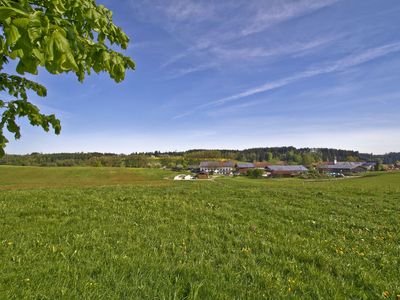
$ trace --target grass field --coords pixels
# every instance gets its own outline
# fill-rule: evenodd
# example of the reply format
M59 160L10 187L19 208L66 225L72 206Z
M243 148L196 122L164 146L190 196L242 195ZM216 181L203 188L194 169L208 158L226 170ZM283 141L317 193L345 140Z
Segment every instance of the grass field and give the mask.
M253 180L245 178L222 178L214 181L180 182L165 179L173 177L172 172L158 170L87 168L52 168L0 167L0 299L265 299L400 299L400 203L400 173L381 174L351 179L315 182L292 179L272 180Z

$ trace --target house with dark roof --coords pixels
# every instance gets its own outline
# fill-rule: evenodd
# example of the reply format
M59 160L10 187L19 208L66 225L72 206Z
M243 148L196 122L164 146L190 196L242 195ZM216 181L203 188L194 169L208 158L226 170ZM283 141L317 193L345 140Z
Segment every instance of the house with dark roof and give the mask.
M302 165L270 165L265 168L267 172L270 172L272 176L280 176L293 177L299 175L303 173L308 172L308 169Z
M234 162L226 161L227 162L221 161L203 161L202 163L201 161L199 168L200 168L200 172L213 173L227 175L233 173L235 167L235 163Z
M357 173L366 172L367 171L369 166L368 165L364 166L367 163L363 162L335 162L337 163L329 164L324 164L317 167L320 172L327 173L343 174L348 175Z

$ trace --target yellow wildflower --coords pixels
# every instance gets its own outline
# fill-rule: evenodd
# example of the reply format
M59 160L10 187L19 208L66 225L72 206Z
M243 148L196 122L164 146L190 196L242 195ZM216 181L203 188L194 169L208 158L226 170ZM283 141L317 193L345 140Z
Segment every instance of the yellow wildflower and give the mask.
M336 253L340 254L344 254L344 250L343 252L344 249L341 247L340 247L336 249Z
M244 247L240 250L244 253L248 253L251 252L251 248L247 247Z
M383 294L384 297L387 298L391 295L390 294L389 291L384 291Z

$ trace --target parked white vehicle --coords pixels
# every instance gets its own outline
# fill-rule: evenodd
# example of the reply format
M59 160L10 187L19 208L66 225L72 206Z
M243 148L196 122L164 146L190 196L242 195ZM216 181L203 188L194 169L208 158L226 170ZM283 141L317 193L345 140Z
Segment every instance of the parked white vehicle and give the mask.
M174 180L193 180L196 178L191 175L185 174L180 174L176 176L175 175Z

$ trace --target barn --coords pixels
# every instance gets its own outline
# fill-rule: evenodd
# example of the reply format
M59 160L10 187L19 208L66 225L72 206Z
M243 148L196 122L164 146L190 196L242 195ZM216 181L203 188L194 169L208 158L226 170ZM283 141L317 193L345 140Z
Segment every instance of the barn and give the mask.
M272 176L278 176L293 177L298 175L302 173L308 172L308 169L302 165L271 165L266 167L266 171L271 173Z
M349 175L359 173L366 172L368 168L368 166L364 166L366 162L335 162L337 163L320 165L317 169L322 173L327 173L340 174Z

